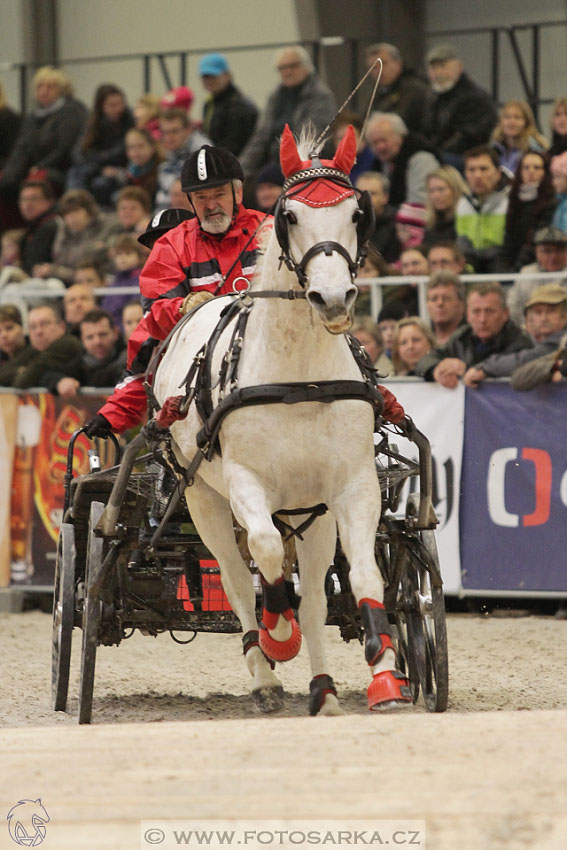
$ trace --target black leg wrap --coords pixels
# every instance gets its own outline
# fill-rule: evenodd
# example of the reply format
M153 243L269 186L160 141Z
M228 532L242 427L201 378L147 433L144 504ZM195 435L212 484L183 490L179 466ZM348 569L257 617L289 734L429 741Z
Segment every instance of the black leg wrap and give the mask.
M365 634L365 656L367 663L371 666L375 664L386 649L392 647L391 640L391 629L387 613L384 609L372 607L367 603L360 604L360 612Z
M296 594L295 590L295 586L292 580L285 580L285 584L288 601L291 608L297 611L299 607L301 601L301 597Z
M326 694L330 693L337 697L337 692L332 678L324 673L313 678L310 683L309 712L311 716L315 716L322 708Z
M242 636L243 653L244 657L250 649L254 647L259 647L259 634L258 630L250 630ZM271 669L275 670L275 662L262 652Z
M285 582L282 576L272 585L268 584L262 576L261 581L263 589L263 605L266 611L276 614L281 614L290 608L290 602Z

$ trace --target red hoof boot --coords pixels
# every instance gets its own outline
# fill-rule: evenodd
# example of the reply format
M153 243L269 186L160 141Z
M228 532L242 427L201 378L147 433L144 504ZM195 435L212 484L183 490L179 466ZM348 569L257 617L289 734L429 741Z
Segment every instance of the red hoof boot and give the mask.
M375 674L371 683L368 688L368 702L369 710L384 710L392 708L401 707L413 703L408 679L400 672L396 670L389 670Z
M292 627L292 632L289 638L285 641L278 641L272 638L263 622L260 623L259 636L259 643L261 649L267 657L275 661L282 662L290 660L298 654L301 647L302 637L301 630L294 617L289 621Z

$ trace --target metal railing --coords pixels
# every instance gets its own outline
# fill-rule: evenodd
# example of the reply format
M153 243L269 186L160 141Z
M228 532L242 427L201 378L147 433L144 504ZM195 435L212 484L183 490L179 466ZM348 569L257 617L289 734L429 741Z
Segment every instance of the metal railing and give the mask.
M561 28L567 31L567 20L528 24L462 29L432 30L425 33L425 38L429 41L454 37L488 36L489 44L491 91L494 100L499 104L502 72L501 54L504 42L510 46L526 100L530 103L537 120L541 106L551 104L554 98L542 93L542 36L547 30ZM177 85L187 85L190 62L204 53L202 48L70 58L61 60L58 64L67 68L89 64L93 65L111 62L139 62L142 91L150 92L154 83L154 71L158 72L161 81L168 90ZM364 48L379 38L379 33L372 33L366 38L346 38L342 36L330 36L315 40L305 40L294 42L310 50L316 70L320 67L323 50L327 47L342 46L347 54L347 64L349 68L349 91L354 88L360 77ZM5 71L17 72L20 107L23 113L26 108L30 77L41 63L28 62L24 63L3 63L0 68ZM268 50L276 50L291 43L287 41L235 46L231 45L218 47L219 51L229 56L244 52L250 53ZM530 68L523 54L519 36L523 33L528 33L531 47ZM356 95L351 104L355 110L358 105Z
M375 278L364 278L354 281L360 286L369 287L371 291L371 315L377 316L383 304L383 287L399 286L411 284L417 286L419 315L423 317L427 316L426 286L430 276L394 276ZM509 284L517 279L547 282L567 281L567 269L559 272L540 272L528 273L510 272L494 274L469 274L459 275L460 279L465 285L483 282L499 281L504 284ZM21 292L20 298L27 300L42 299L63 299L66 290L44 290L40 287L34 288L30 287ZM140 292L138 286L122 286L118 287L100 287L93 290L96 297L130 294L135 298L139 296ZM0 305L2 302L2 292L0 288Z

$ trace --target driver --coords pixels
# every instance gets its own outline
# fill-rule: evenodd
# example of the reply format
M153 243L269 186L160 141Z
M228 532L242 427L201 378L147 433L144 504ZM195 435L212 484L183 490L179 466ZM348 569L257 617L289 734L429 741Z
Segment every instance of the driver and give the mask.
M128 345L127 371L111 396L86 427L87 437L107 437L111 431L122 432L139 423L146 409L147 399L143 384L144 374L158 340L164 340L184 314L199 304L215 296L232 292L232 282L241 275L249 279L256 268L259 224L272 225L273 217L242 207L242 183L244 176L240 164L234 155L224 148L204 145L186 160L181 173L182 190L186 193L197 217L182 223L167 232L157 240L140 276L140 286L144 316L130 338Z

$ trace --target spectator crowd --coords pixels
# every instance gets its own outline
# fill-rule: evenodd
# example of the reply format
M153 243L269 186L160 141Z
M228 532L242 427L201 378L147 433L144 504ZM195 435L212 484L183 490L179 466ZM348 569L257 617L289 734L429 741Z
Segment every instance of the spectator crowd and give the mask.
M0 387L43 387L60 396L75 396L82 386L109 387L119 381L126 364L126 343L144 313L139 294L123 294L123 287L136 287L154 240L195 213L180 184L183 164L207 143L224 148L238 157L244 176L244 206L262 212L272 211L284 181L279 166L279 138L286 123L297 136L310 126L327 133L322 155L331 157L349 123L354 126L358 144L357 160L350 177L358 190L369 192L376 223L365 267L360 270L354 332L382 376L416 376L453 388L459 381L476 388L485 378L509 376L518 390L565 378L567 338L567 279L538 278L539 274L567 272L567 95L554 101L550 128L538 128L529 103L515 98L498 107L467 71L451 45L436 45L427 54L424 74L409 67L396 46L382 42L367 48L367 63L381 80L369 119L344 110L338 116L335 95L319 77L305 48L286 46L274 56L279 81L262 112L236 84L227 58L218 52L204 55L198 69L206 96L201 117L193 115L193 91L180 85L161 97L147 92L131 107L119 85L105 83L97 87L90 110L74 96L72 82L64 72L52 67L39 68L32 81L32 105L24 117L13 110L0 90ZM399 286L388 286L379 316L371 317L367 278L402 275ZM489 281L466 288L461 276L466 272L498 276L505 284ZM426 278L427 315L419 315L416 278ZM164 226L163 210L172 213Z

